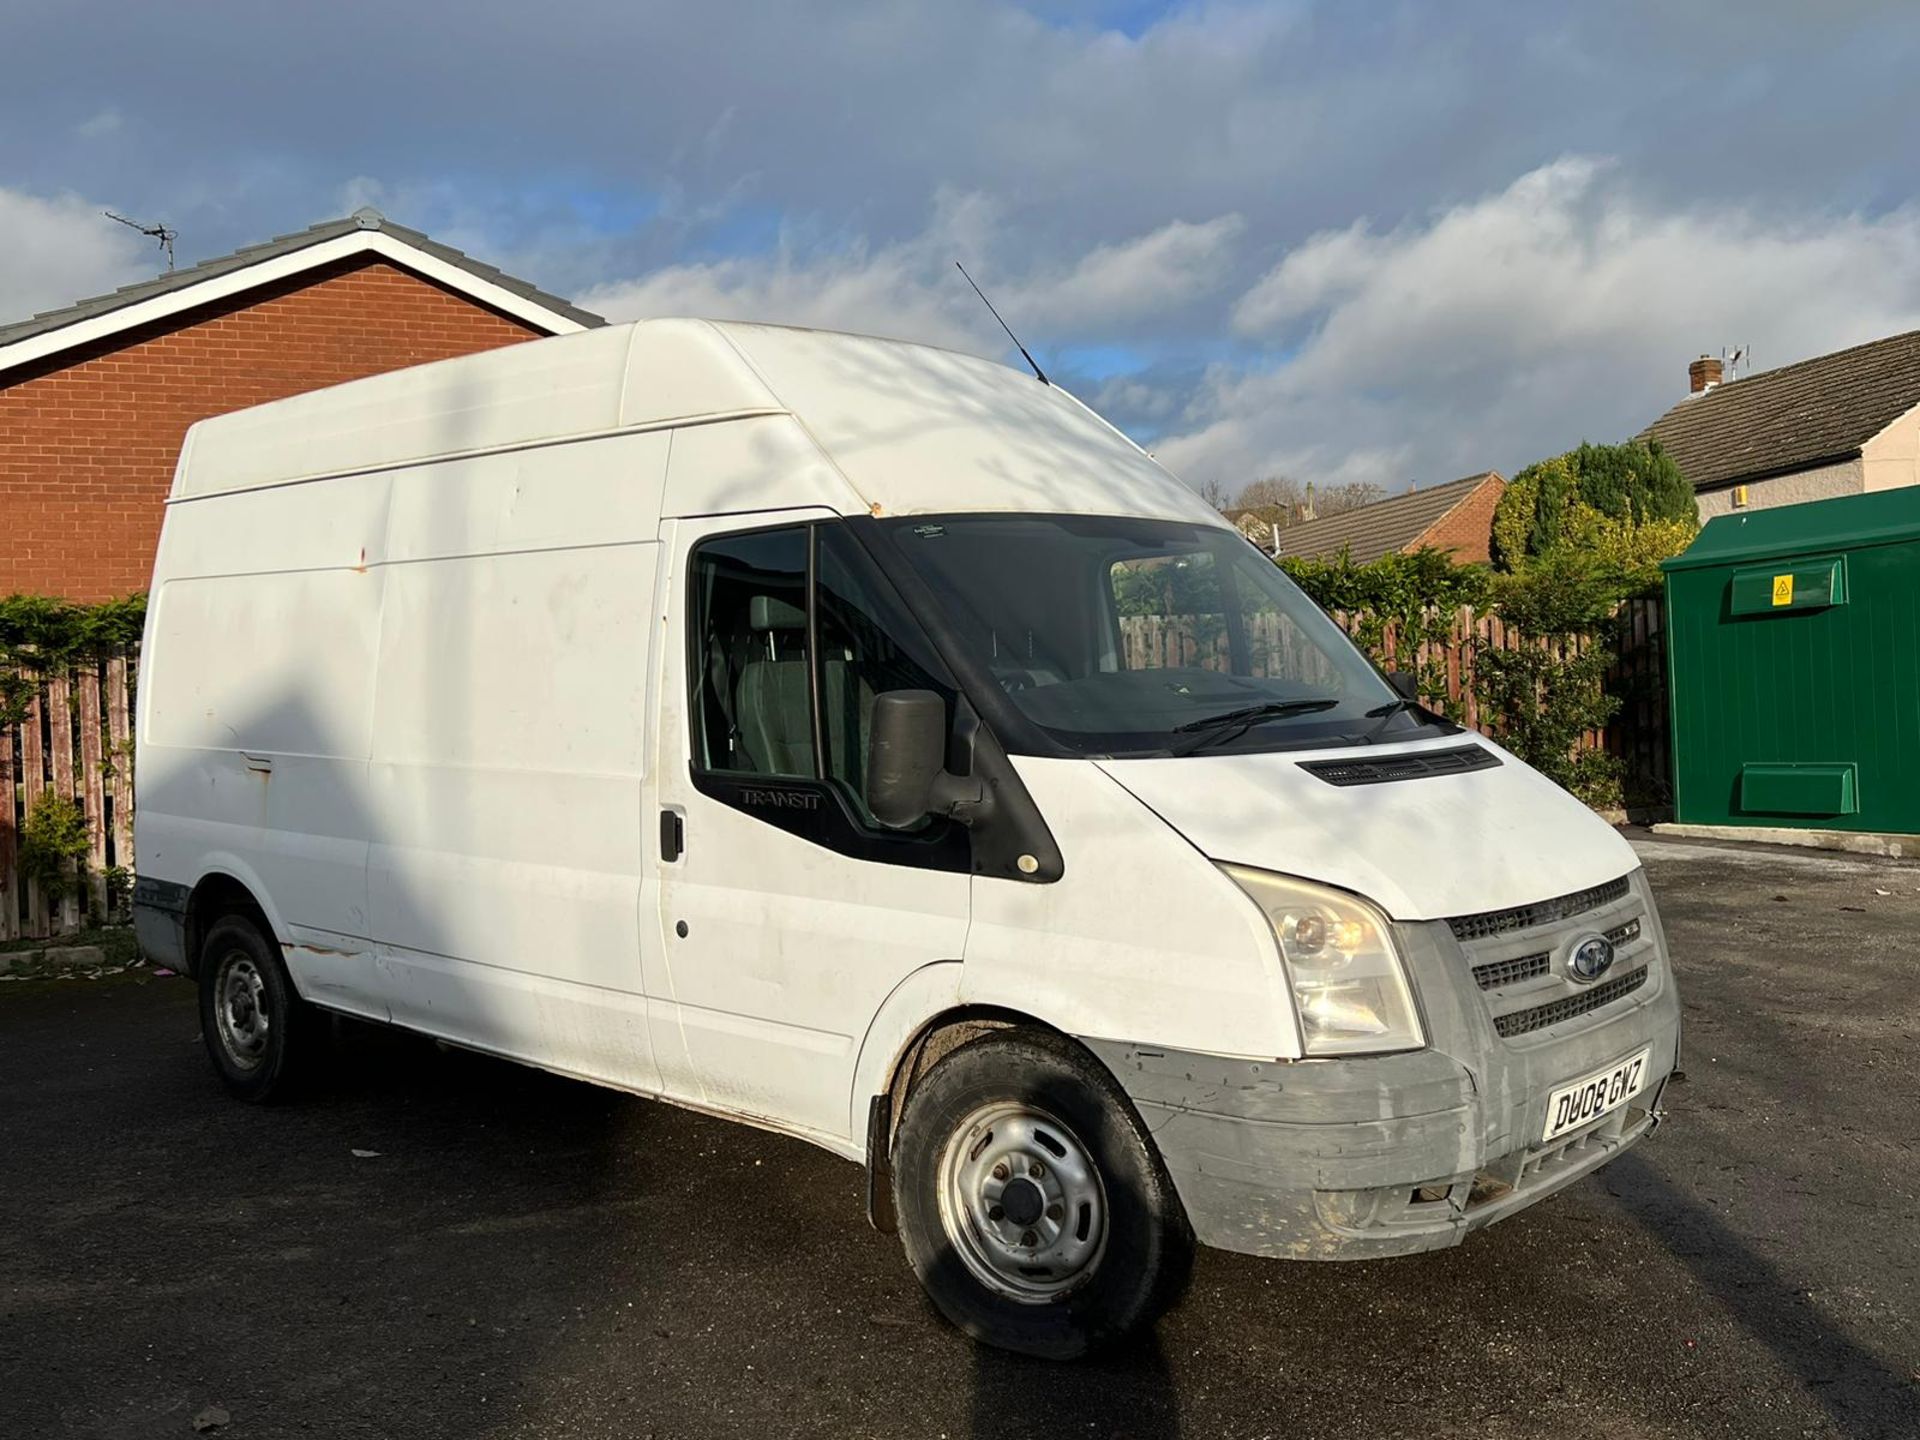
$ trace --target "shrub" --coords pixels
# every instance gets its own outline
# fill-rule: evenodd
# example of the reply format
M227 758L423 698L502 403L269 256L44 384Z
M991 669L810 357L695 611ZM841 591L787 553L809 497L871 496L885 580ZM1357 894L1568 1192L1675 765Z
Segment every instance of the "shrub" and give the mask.
M103 659L131 652L139 643L147 604L144 594L95 605L80 605L38 596L13 595L0 598L0 729L21 723L44 677L62 672L80 661Z
M1603 730L1619 711L1621 701L1607 690L1606 678L1615 656L1619 607L1629 583L1617 568L1581 550L1561 549L1539 558L1518 574L1501 577L1495 588L1494 609L1524 640L1513 649L1480 648L1474 660L1475 686L1483 723L1517 756L1588 803L1600 807L1620 804L1620 762L1604 750L1579 748L1584 733Z
M1501 569L1510 572L1564 548L1591 548L1596 542L1605 544L1605 559L1617 569L1638 571L1643 586L1657 579L1657 562L1683 549L1698 529L1697 508L1691 487L1656 442L1615 445L1590 444L1526 467L1509 482L1493 521L1494 556Z
M1463 706L1447 701L1446 657L1462 606L1499 616L1517 642L1513 649L1476 648L1473 660L1473 687L1481 726L1524 760L1590 804L1608 806L1620 803L1620 763L1604 751L1580 748L1584 732L1603 730L1621 707L1605 684L1616 651L1619 604L1638 586L1638 571L1595 547L1560 545L1513 575L1495 575L1478 566L1462 566L1432 549L1357 565L1345 554L1330 560L1285 558L1278 562L1323 609L1345 613L1354 639L1383 669L1415 669L1421 693L1460 720ZM1578 509L1568 522L1607 537L1639 533L1611 518ZM1423 643L1431 647L1424 665L1414 664Z
M92 837L83 810L74 799L48 791L41 794L29 812L20 835L19 862L24 877L38 882L49 901L56 904L83 886Z

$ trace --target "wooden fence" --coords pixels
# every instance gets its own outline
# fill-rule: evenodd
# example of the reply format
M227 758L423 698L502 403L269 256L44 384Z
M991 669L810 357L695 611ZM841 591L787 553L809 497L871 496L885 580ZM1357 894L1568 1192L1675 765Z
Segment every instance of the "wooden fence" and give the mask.
M1621 759L1625 795L1634 806L1656 804L1670 793L1665 687L1663 601L1657 597L1625 602L1615 661L1609 672L1609 689L1623 700L1620 712L1604 732L1590 731L1581 738L1581 748L1604 749ZM1476 656L1486 650L1510 650L1537 643L1495 617L1463 606L1457 614L1447 642L1406 650L1389 627L1382 648L1392 668L1445 673L1445 691L1424 696L1431 705L1444 706L1469 726L1494 733L1498 728L1483 722L1474 675ZM1132 667L1196 665L1214 668L1225 664L1225 626L1197 624L1192 617L1131 616L1121 621L1126 664ZM1277 611L1249 616L1249 636L1257 669L1312 681L1325 662L1297 628ZM1334 613L1333 619L1351 633L1360 628L1362 616Z
M78 928L90 914L104 913L107 905L107 873L112 866L131 871L133 795L131 723L133 663L128 657L75 668L73 674L46 682L20 725L0 731L0 939L44 938ZM35 808L48 794L73 799L86 818L90 839L87 893L72 893L55 903L21 871L21 831Z

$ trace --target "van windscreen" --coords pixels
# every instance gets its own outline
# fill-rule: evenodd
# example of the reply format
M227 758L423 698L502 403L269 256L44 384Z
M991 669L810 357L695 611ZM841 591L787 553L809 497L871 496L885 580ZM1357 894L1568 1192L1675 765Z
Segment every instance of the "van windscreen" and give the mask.
M1226 528L1137 518L1022 514L909 518L882 523L894 547L934 593L949 638L1002 689L1025 717L1063 746L1080 754L1124 756L1303 748L1433 733L1419 712L1396 713L1392 689L1331 620L1260 551Z

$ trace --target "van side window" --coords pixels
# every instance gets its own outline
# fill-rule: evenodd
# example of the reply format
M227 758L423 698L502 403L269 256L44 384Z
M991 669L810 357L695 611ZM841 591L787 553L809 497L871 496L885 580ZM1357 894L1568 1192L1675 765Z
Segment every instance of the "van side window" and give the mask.
M838 782L861 820L873 823L865 802L871 715L875 696L892 690L927 689L940 694L951 716L956 687L919 626L849 534L834 525L817 529L816 582L820 663L821 714L827 778Z
M805 526L717 538L698 547L693 570L695 614L692 686L695 756L702 768L770 777L817 778L806 614L808 532Z
M696 546L691 559L693 641L689 656L695 769L717 780L733 776L821 783L838 798L829 808L845 831L883 846L900 844L905 834L878 827L864 799L875 697L902 688L937 692L952 715L958 688L919 623L852 535L840 524L822 523L715 537ZM754 808L754 812L783 825L824 810ZM909 833L925 838L936 828L930 825Z

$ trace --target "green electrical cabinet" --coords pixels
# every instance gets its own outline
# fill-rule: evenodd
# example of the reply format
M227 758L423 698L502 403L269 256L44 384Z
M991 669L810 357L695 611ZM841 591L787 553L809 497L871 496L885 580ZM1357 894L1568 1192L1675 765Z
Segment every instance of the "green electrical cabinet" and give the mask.
M1710 521L1687 551L1665 563L1675 820L1694 824L1834 829L1920 834L1920 487L1723 516Z

